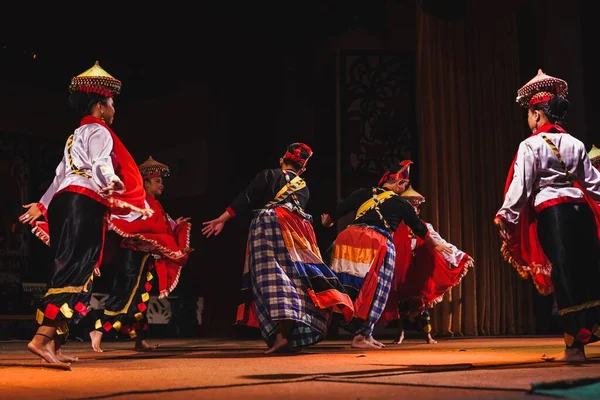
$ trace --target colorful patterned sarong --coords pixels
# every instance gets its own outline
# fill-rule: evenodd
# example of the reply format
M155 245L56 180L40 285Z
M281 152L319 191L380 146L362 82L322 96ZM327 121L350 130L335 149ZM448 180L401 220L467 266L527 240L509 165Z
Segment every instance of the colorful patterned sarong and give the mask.
M371 336L374 325L379 319L385 307L393 280L395 259L395 249L391 234L377 227L360 224L349 226L337 236L333 247L331 267L354 302L355 317L350 324L342 326L354 334L361 334L367 337Z
M323 340L329 323L332 311L341 313L346 321L350 321L353 314L352 302L334 273L323 262L310 221L310 216L289 204L266 207L258 212L251 224L247 247L242 289L243 301L238 308L236 323L254 327L260 327L263 338L270 345L274 339L278 321L287 320L294 321L291 332L287 338L290 345L296 349L311 345Z

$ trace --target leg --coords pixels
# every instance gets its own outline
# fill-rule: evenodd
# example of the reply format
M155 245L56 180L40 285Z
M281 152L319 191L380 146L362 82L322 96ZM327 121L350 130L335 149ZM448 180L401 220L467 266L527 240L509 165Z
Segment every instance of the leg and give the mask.
M431 334L432 328L430 320L430 315L428 309L424 309L423 313L418 317L419 321L420 322L418 322L422 329L425 334L425 341L429 344L437 344L437 341L432 338Z
M552 264L552 275L558 312L563 330L566 349L554 358L543 353L542 359L549 361L582 362L586 360L584 346L594 340L593 327L600 318L600 308L596 305L600 297L600 292L597 285L600 276L599 249L596 226L593 215L587 204L562 204L544 209L538 216L538 236L543 249Z
M92 291L93 271L100 262L104 240L104 215L106 210L104 206L85 196L65 191L54 198L48 212L51 241L50 253L55 262L55 270L49 285L49 289L41 301L36 312L36 320L39 326L35 336L28 346L29 350L49 363L60 363L77 360L62 354L61 347L67 339L69 321L77 314L81 317L85 316Z
M380 349L380 347L375 345L370 341L369 341L367 337L362 334L359 334L355 335L351 343L351 347L357 349Z
M147 330L147 323L145 317L148 302L150 298L149 293L156 281L153 266L153 258L148 254L126 248L119 248L113 260L117 263L117 271L111 292L111 296L105 306L104 314L96 321L94 330L89 333L94 351L101 352L101 341L104 334L110 332L127 335L132 339L137 339L133 349L139 351L147 351L155 348L155 346L149 346L145 341L145 336L143 331Z
M571 346L567 345L564 351L560 353L556 356L549 356L544 353L542 356L542 360L550 362L561 362L578 363L582 363L586 361L585 348L584 344L581 342L576 342Z
M372 337L373 327L375 326L371 325L365 326L368 322L357 319L353 319L353 324L357 327L354 331L355 335L351 343L351 348L364 349L381 349L382 347L376 344L376 341Z
M61 364L56 354L54 344L54 337L56 333L56 327L45 325L38 326L38 328L34 336L28 345L28 350L34 354L40 357L43 361L54 364Z
M101 330L96 329L91 331L90 331L89 335L90 337L92 349L96 352L103 352L102 348L101 350L101 345L103 333Z
M133 324L133 326L137 335L135 341L134 350L139 352L143 352L152 351L158 348L161 345L159 344L150 345L146 342L148 329L149 327L146 318L146 312L144 312L141 320Z
M77 362L80 359L77 357L67 355L62 352L61 347L66 343L68 336L69 332L69 328L67 323L63 321L57 327L56 333L54 341L55 350L58 360L65 363Z
M401 313L399 320L398 321L398 333L399 335L397 339L392 342L394 344L400 344L403 342L404 338L404 330L403 317Z

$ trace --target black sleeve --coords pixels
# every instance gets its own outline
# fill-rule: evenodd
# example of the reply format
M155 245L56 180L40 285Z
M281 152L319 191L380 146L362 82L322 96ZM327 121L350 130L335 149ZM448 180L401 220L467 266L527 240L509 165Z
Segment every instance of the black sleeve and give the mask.
M404 221L418 237L424 238L429 232L427 227L425 224L416 213L412 205L403 199L399 199L398 205L401 209L401 215Z
M347 214L351 211L357 211L360 206L369 198L365 192L371 190L363 188L357 190L339 202L334 211L330 215L332 221L336 221Z
M264 206L265 193L268 188L269 177L268 174L268 170L264 170L255 176L255 178L250 183L245 190L238 194L234 200L232 201L227 209L231 213L232 210L234 215L246 213L254 209L260 208Z

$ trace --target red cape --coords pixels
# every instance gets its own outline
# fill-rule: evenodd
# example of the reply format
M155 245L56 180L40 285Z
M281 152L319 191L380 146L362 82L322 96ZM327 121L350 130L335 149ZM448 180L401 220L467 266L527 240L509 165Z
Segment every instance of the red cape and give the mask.
M468 261L472 259L466 253L457 267L451 267L441 254L425 243L421 238L417 237L417 243L414 252L411 248L411 230L402 222L394 234L394 244L396 248L396 257L394 279L387 303L379 322L386 323L400 318L398 303L409 302L408 313L412 315L419 315L426 308L430 308L442 300L445 293L458 284L469 271Z
M109 228L124 238L123 245L138 251L149 252L161 257L154 261L159 280L159 289L161 293L168 294L174 290L178 282L182 267L187 261L189 253L193 251L190 244L191 223L183 222L172 228L167 216L160 202L148 194L146 200L154 212L152 216L145 219L138 219L130 222L116 218L109 219Z
M503 256L517 271L521 277L525 279L530 275L539 293L543 295L551 294L554 290L551 278L552 267L539 242L537 232L537 223L532 201L529 201L520 214L519 222L513 226L509 226L511 234L507 240L502 239L501 251ZM581 185L575 182L573 186L580 189L583 193L587 203L593 211L600 236L600 208ZM560 126L552 124L543 124L532 136L543 133L566 133ZM508 173L504 191L504 199L510 186L514 173L515 156Z

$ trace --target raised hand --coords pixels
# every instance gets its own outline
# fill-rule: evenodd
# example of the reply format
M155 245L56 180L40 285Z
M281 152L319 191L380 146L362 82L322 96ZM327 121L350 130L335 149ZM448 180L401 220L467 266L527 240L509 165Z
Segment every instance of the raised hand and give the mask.
M115 181L112 181L109 185L105 187L100 189L99 192L102 196L107 197L111 196L112 195L114 191L120 191L125 189L125 186L123 182L119 180Z
M19 217L19 221L23 223L27 223L31 224L43 214L37 205L37 203L30 203L22 206L27 209L27 211Z

